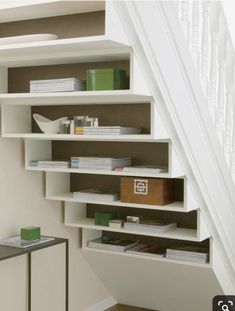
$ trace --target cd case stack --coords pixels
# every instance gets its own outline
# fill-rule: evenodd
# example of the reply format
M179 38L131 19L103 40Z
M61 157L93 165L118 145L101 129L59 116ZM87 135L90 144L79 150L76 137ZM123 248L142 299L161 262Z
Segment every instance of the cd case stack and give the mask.
M30 93L34 93L61 92L68 92L81 91L85 90L85 81L75 78L66 78L64 79L58 79L38 80L31 80L30 83Z

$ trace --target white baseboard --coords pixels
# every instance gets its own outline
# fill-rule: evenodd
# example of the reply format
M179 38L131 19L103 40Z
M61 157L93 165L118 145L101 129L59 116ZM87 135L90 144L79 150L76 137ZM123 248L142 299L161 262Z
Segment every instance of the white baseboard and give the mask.
M111 296L107 298L90 307L87 308L83 311L103 311L117 304L117 301Z

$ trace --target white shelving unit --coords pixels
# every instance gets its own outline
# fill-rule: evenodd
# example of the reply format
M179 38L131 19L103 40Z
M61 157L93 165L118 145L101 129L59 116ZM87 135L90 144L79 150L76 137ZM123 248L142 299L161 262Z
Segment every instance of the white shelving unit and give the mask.
M164 173L158 174L144 173L141 174L133 172L124 172L101 170L88 169L60 168L43 168L30 166L30 161L35 160L52 160L52 140L47 139L43 134L40 134L40 137L44 136L44 139L34 139L35 136L29 137L25 140L25 168L28 170L37 171L54 172L67 173L90 174L102 175L125 176L136 176L154 178L166 178L181 177L184 175L182 169L177 161L174 149L171 143L167 140L143 139L141 134L141 139L137 139L136 135L128 136L127 140L126 135L116 136L112 136L108 135L100 137L101 136L87 136L89 135L79 137L76 135L62 135L65 138L61 140L92 141L121 141L123 142L128 141L133 142L168 143L168 171ZM53 140L60 140L61 135L58 135Z
M156 256L146 256L143 254L138 255L136 254L132 254L125 252L118 252L107 250L96 249L87 247L83 247L83 251L88 252L92 252L95 254L94 255L98 253L102 253L106 254L106 256L112 255L116 256L120 256L136 258L142 260L147 260L159 262L163 262L175 265L184 265L189 266L202 268L209 269L213 266L209 263L203 264L186 261L177 260L173 260L166 258L160 258Z
M94 254L101 253L112 256L112 255L117 256L131 257L140 259L145 260L149 260L159 262L163 262L171 264L180 265L184 265L209 269L212 267L211 261L208 263L204 264L191 262L187 261L177 260L173 260L165 258L160 258L156 256L150 256L143 254L132 254L125 252L120 252L108 250L97 249L88 247L87 245L89 241L100 237L101 235L101 231L97 230L93 230L87 229L84 228L82 238L83 250L87 252L94 252ZM210 250L212 245L212 241L210 241Z
M68 172L64 173L56 172L46 172L46 195L47 199L54 200L69 202L86 203L92 203L100 205L108 205L137 208L172 211L183 212L187 212L198 209L197 203L195 201L191 190L185 178L184 180L183 201L181 202L176 202L161 206L131 203L127 203L116 201L109 203L102 201L89 201L83 202L78 198L74 198L72 193L70 191L71 186L70 183L70 175ZM94 170L92 174L97 174ZM142 177L139 173L138 177Z
M45 172L46 178L46 199L64 201L65 225L77 228L82 228L83 234L82 248L86 251L103 253L165 262L210 267L210 264L202 265L140 255L136 255L91 249L87 247L88 241L101 236L102 231L147 236L154 238L170 239L174 242L178 240L195 243L203 241L210 238L202 215L185 176L182 168L158 110L158 105L149 94L149 90L144 80L136 58L120 25L111 3L100 1L70 1L65 5L59 0L30 0L27 5L23 5L20 0L17 5L12 6L7 3L0 10L0 23L62 15L98 11L105 9L105 16L106 22L104 35L63 39L51 41L0 46L0 74L1 133L4 138L21 138L25 140L25 169L33 171ZM8 68L17 67L111 61L119 61L121 60L130 60L130 89L117 91L88 91L69 93L52 93L36 94L31 93L7 94L7 74ZM63 169L30 167L29 163L33 160L51 160L53 151L52 145L53 141L76 142L88 142L92 144L96 142L122 142L137 143L144 149L145 143L158 144L168 144L167 156L168 172L161 174L143 174L111 171L67 168ZM122 105L129 104L150 105L150 133L135 135L77 135L32 133L32 109L36 106L59 106L102 105L111 105L109 104ZM183 199L163 206L129 203L118 201L110 202L89 200L85 201L73 197L71 190L71 174L89 175L91 179L96 175L117 178L121 176L128 176L150 178L175 178L182 179L183 185ZM151 232L134 231L94 225L94 219L86 218L86 209L89 204L100 206L133 209L143 209L153 211L177 212L181 214L193 211L197 214L197 229L192 229L179 227L164 234L158 234ZM119 32L115 30L120 26Z

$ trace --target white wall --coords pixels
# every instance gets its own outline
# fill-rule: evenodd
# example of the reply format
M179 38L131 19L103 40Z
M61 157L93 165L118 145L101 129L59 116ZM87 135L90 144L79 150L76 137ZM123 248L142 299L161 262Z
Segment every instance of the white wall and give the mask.
M64 227L63 222L63 211L60 202L47 201L44 197L44 178L42 173L25 171L23 165L23 141L12 139L0 139L0 239L17 234L21 226L37 225L41 226L42 233L62 237L66 237L70 239L70 311L82 311L88 307L110 296L107 291L103 286L89 267L82 255L79 249L79 234L77 229ZM33 270L33 291L32 295L33 299L33 311L50 311L48 310L64 311L64 277L63 273L64 269L64 248L62 245L35 253L32 258ZM9 311L26 311L26 257L20 257L15 259L11 259L0 263L0 310Z

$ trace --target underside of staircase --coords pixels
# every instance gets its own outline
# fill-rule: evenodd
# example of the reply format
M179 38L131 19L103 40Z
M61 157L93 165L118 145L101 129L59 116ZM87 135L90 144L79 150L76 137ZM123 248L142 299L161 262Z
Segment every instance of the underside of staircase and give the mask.
M81 253L117 303L160 311L210 311L213 297L220 294L234 294L235 274L234 264L235 244L234 240L235 216L234 211L235 195L233 182L209 112L205 98L182 27L176 13L175 3L171 1L106 1L105 6L105 34L89 37L58 40L58 45L51 43L18 47L0 48L1 78L1 92L0 99L2 112L1 119L2 136L6 138L20 138L24 139L25 157L25 168L30 171L44 171L46 182L46 196L47 200L62 201L64 205L64 225L82 230ZM70 169L61 170L30 167L30 161L50 159L66 155L70 145L76 150L82 150L102 154L102 150L112 153L128 150L130 155L141 156L160 161L163 153L168 172L161 174L129 175L133 177L173 179L180 190L179 200L165 206L154 206L117 202L112 204L116 208L142 209L149 213L154 212L162 217L176 221L181 224L176 230L163 234L132 232L96 226L85 214L88 204L108 206L105 202L85 202L77 200L71 194L74 188L73 182L83 178L87 183L106 179L107 183L113 179L128 175L123 173L110 171L96 172L91 170L81 171ZM130 90L90 92L82 94L32 94L24 92L14 92L7 94L7 80L12 81L14 91L14 76L22 72L26 66L47 66L92 63L105 61L116 62L122 66L129 66ZM149 127L145 134L135 135L89 137L41 134L32 125L32 113L52 113L44 106L53 106L54 111L63 107L70 109L79 105L91 107L102 114L108 106L120 105L124 115L129 113L129 118L136 117L133 124L141 126L145 119ZM88 241L100 237L103 231L133 237L149 238L165 246L184 244L203 245L209 248L209 262L205 264L180 261L92 249L88 248ZM115 307L107 310L120 310ZM130 309L123 307L123 311Z

